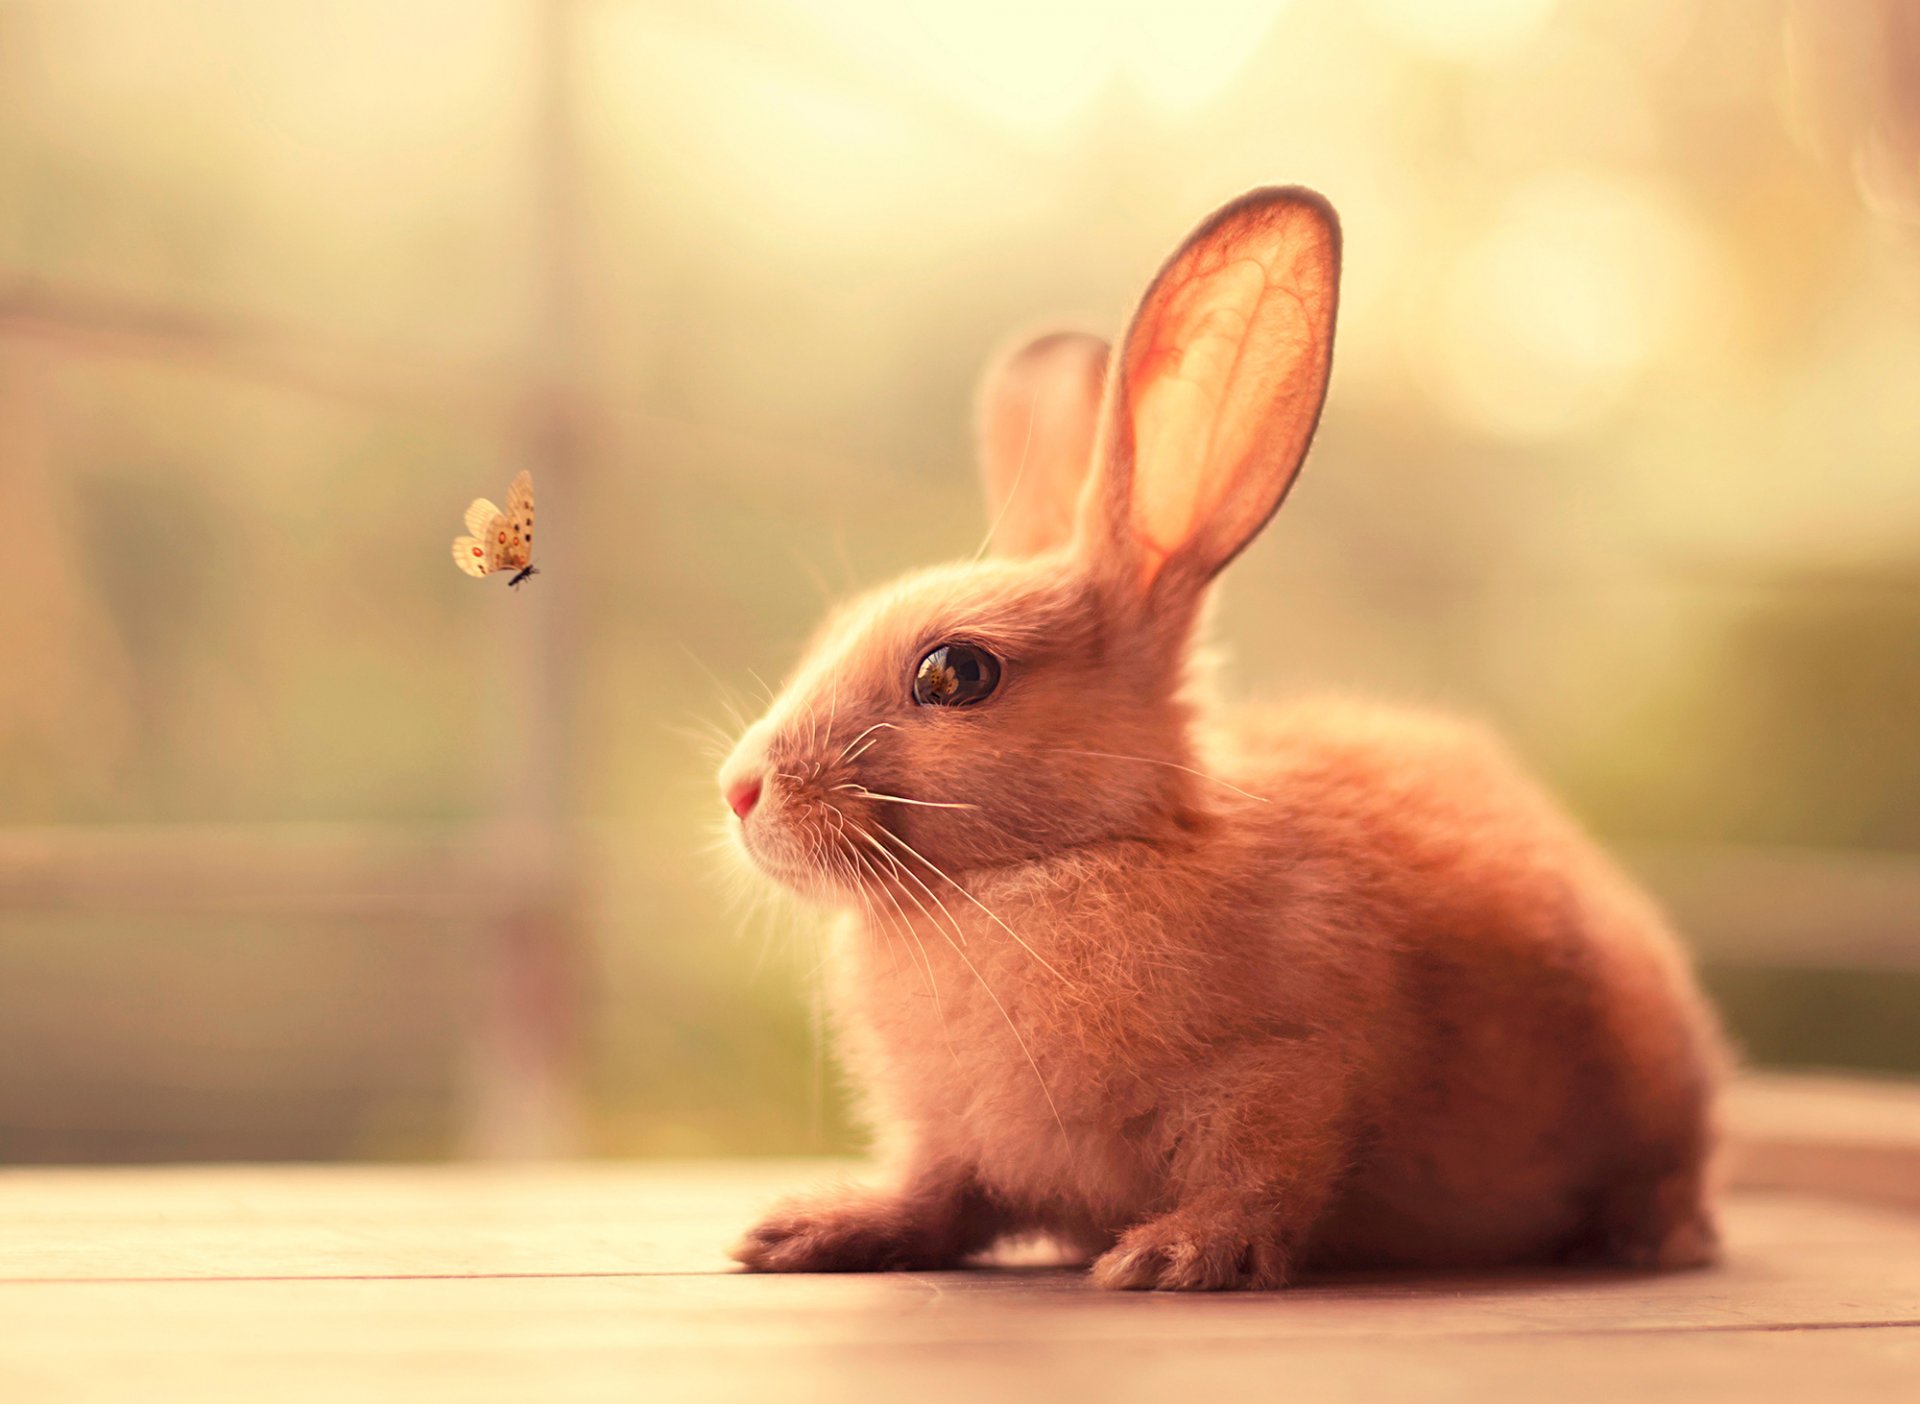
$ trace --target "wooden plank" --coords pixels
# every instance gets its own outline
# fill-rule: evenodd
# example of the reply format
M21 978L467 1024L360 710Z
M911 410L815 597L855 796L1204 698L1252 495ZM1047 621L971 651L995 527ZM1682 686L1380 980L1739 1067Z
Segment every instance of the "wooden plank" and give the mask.
M818 1178L822 1165L732 1163L660 1167L42 1171L0 1174L0 1382L9 1398L110 1399L337 1398L560 1399L784 1396L977 1398L981 1391L1136 1394L1271 1381L1339 1398L1519 1397L1550 1379L1556 1399L1614 1398L1619 1391L1744 1399L1817 1388L1817 1398L1880 1397L1920 1365L1920 1217L1795 1197L1743 1196L1731 1208L1729 1265L1709 1272L1661 1276L1556 1272L1350 1276L1271 1296L1173 1297L1098 1294L1075 1272L1045 1269L827 1278L746 1276L728 1271L720 1251L767 1197Z
M660 1314L672 1316L680 1288L658 1289L660 1280L702 1276L733 1282L731 1302L739 1312L828 1318L809 1328L820 1333L849 1304L905 1290L909 1303L931 1290L988 1313L1015 1303L1051 1302L1052 1322L1104 1339L1133 1329L1100 1304L1075 1270L1006 1269L904 1278L735 1278L723 1251L773 1193L818 1182L819 1167L756 1168L724 1165L682 1171L380 1172L330 1171L100 1172L100 1181L75 1185L64 1172L31 1172L0 1179L0 1229L6 1242L0 1320L15 1288L112 1286L146 1287L341 1280L627 1280ZM1738 1248L1729 1267L1712 1273L1646 1276L1525 1270L1488 1274L1349 1274L1289 1293L1289 1326L1315 1333L1376 1329L1350 1311L1358 1303L1386 1310L1422 1303L1417 1322L1395 1327L1441 1333L1544 1329L1648 1329L1834 1325L1920 1318L1920 1222L1910 1216L1789 1197L1749 1196L1739 1201L1729 1230ZM1271 1328L1262 1299L1242 1297L1208 1310L1213 1332ZM1863 1258L1886 1259L1864 1276L1854 1272ZM1489 1315L1488 1293L1502 1304Z
M1555 1271L1343 1274L1268 1296L1104 1295L1073 1269L1042 1267L876 1276L760 1277L733 1272L723 1249L770 1199L849 1169L829 1162L736 1162L618 1165L22 1170L0 1172L0 1398L38 1401L405 1398L431 1401L792 1398L1162 1397L1170 1391L1287 1392L1332 1399L1661 1399L1900 1399L1920 1383L1920 1214L1881 1205L1746 1189L1727 1204L1728 1262L1712 1271L1665 1275ZM1743 1086L1731 1111L1752 1144L1831 1145L1903 1154L1916 1104L1911 1090L1796 1080Z
M745 1321L724 1339L679 1339L649 1321L638 1304L605 1287L555 1302L551 1312L526 1312L518 1301L495 1307L409 1285L335 1289L357 1300L350 1315L307 1314L312 1301L286 1302L286 1316L236 1322L210 1357L199 1329L171 1317L133 1341L105 1331L62 1352L39 1346L0 1370L10 1398L35 1401L307 1401L376 1400L505 1402L730 1400L915 1401L1256 1398L1375 1401L1712 1401L1817 1400L1886 1403L1912 1397L1920 1330L1649 1335L1632 1338L1625 1348L1582 1336L1348 1341L1303 1339L1217 1341L1146 1329L1092 1351L1038 1337L981 1347L876 1341L852 1350L786 1333L768 1337L760 1321Z
M298 1354L241 1346L209 1364L187 1348L129 1354L107 1346L90 1366L37 1360L25 1369L0 1372L0 1386L15 1400L77 1404L134 1399L159 1402L399 1400L472 1404L580 1401L913 1401L917 1404L1003 1400L1259 1399L1470 1401L1706 1401L1819 1400L1823 1404L1885 1404L1911 1397L1920 1332L1902 1329L1841 1338L1832 1333L1641 1339L1623 1352L1563 1338L1500 1343L1496 1350L1473 1342L1423 1341L1364 1349L1320 1342L1186 1346L1160 1338L1132 1339L1093 1356L1039 1342L1003 1346L994 1351L877 1345L852 1354L829 1347L749 1343L718 1359L707 1346L631 1337L603 1329L624 1314L611 1301L577 1329L556 1335L544 1322L497 1321L494 1335L441 1331L385 1349L360 1348L321 1332Z
M1920 1210L1920 1092L1912 1083L1826 1076L1802 1075L1746 1078L1731 1090L1726 1113L1735 1141L1731 1162L1733 1182L1746 1188L1807 1191L1829 1196Z
M771 1185L805 1185L819 1168L783 1162L718 1162L687 1170L610 1166L524 1167L488 1164L396 1167L234 1167L0 1171L0 1279L211 1278L681 1272L727 1270L725 1250Z

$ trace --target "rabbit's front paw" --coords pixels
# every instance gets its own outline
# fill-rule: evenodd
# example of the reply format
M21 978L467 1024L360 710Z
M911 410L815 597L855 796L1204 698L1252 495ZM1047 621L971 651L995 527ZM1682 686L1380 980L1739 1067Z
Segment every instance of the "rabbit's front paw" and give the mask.
M916 1232L903 1206L865 1197L828 1196L783 1204L746 1235L732 1250L732 1256L752 1272L864 1272L894 1270L920 1265L922 1234Z
M1136 1226L1095 1262L1091 1278L1098 1287L1121 1290L1263 1290L1281 1287L1286 1279L1286 1255L1271 1229L1242 1217L1195 1216L1176 1211Z

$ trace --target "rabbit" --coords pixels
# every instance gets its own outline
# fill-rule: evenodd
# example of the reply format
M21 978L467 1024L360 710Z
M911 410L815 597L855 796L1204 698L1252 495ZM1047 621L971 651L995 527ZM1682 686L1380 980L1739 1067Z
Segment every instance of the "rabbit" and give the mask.
M1112 1289L1273 1289L1322 1268L1587 1261L1663 1269L1706 1264L1717 1254L1709 1171L1723 1043L1679 945L1658 912L1478 725L1338 697L1232 712L1215 701L1198 641L1212 581L1274 515L1297 475L1320 416L1331 365L1342 241L1334 209L1313 191L1256 189L1210 216L1150 283L1118 350L1080 332L1040 336L986 376L979 431L994 549L979 559L913 574L833 612L767 713L743 733L718 778L750 866L833 910L829 966L836 1039L874 1127L886 1174L882 1187L837 1186L774 1209L733 1251L749 1271L926 1270L959 1266L1010 1239L1051 1239Z

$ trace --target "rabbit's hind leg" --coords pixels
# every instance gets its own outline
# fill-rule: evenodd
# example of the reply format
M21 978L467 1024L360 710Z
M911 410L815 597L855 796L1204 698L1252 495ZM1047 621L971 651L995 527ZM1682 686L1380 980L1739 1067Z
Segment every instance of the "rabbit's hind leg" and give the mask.
M1708 1198L1703 1165L1693 1164L1659 1173L1630 1176L1607 1185L1591 1200L1592 1208L1558 1255L1562 1261L1586 1265L1605 1265L1644 1270L1677 1270L1709 1266L1719 1260L1719 1236Z

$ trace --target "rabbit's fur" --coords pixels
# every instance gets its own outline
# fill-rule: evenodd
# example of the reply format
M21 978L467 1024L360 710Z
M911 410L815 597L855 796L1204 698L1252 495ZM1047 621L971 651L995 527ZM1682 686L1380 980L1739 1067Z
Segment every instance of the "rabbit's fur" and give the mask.
M949 1267L1005 1238L1042 1233L1094 1257L1093 1281L1119 1288L1275 1287L1314 1264L1459 1264L1573 1258L1675 1268L1708 1261L1716 1243L1705 1183L1721 1045L1680 950L1658 913L1477 727L1341 699L1228 716L1210 700L1194 654L1209 582L1276 510L1306 453L1330 372L1340 244L1333 212L1311 192L1276 188L1236 200L1191 235L1151 286L1116 357L1089 336L1043 337L1001 364L983 393L983 449L996 553L913 576L838 611L768 714L746 732L721 774L730 795L760 781L738 832L760 869L845 911L834 938L836 1004L845 1060L867 1093L891 1171L886 1188L835 1190L776 1209L735 1251L750 1269L803 1271ZM915 705L915 670L931 649L954 640L988 651L1003 667L997 688L975 706Z

